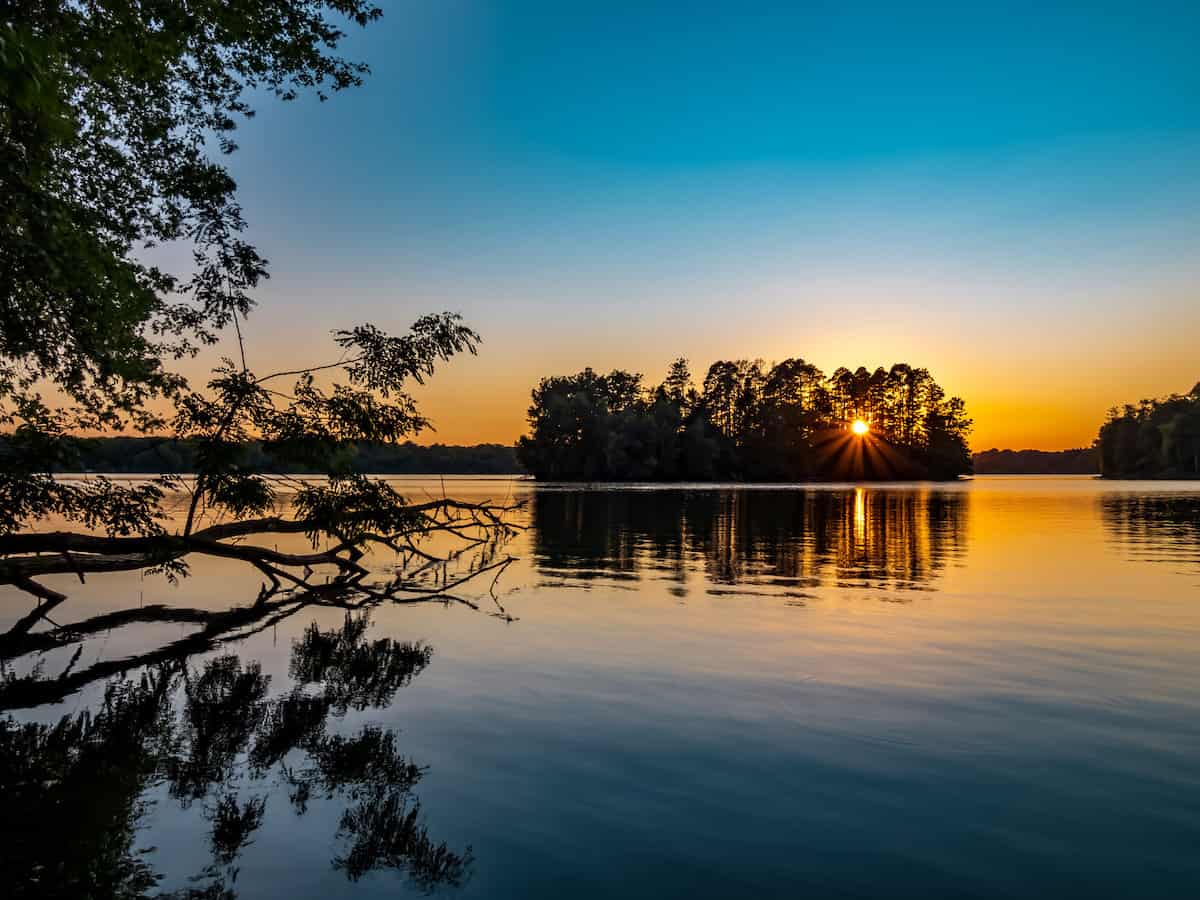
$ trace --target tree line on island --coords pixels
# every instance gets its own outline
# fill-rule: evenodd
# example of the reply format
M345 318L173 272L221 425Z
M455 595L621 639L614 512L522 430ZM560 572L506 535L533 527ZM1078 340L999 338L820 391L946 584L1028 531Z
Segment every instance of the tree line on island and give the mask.
M898 362L889 369L839 368L830 376L800 358L790 358L768 367L760 360L717 361L709 367L699 387L694 385L687 360L673 361L662 384L646 385L641 374L617 370L602 375L589 368L575 375L544 378L533 391L528 414L530 433L517 442L517 459L535 478L547 480L730 480L787 481L852 479L951 478L972 472L967 437L971 424L962 399L949 396L926 369Z
M1059 451L990 449L972 453L970 471L978 475L1008 474L1103 475L1114 478L1200 478L1200 383L1189 394L1149 400L1112 409L1093 446ZM362 474L528 475L531 448L520 452L516 446L494 443L461 446L444 444L422 445L409 441L398 443L346 442L337 449L337 469ZM117 436L74 439L72 452L60 456L52 466L57 472L148 473L188 474L197 471L198 442L171 437ZM668 403L674 398L680 415L674 438L666 440L666 448L675 458L675 478L703 478L699 472L712 471L710 478L730 477L726 468L702 466L704 450L713 451L707 440L721 441L714 430L684 420L705 398L685 377L686 388L665 393ZM248 441L243 453L243 466L250 471L318 475L323 467L276 455L260 441ZM614 390L620 402L634 376L623 372L602 376L586 371L569 379L545 379L542 384L555 383L548 394L535 392L535 401L543 406L561 401L568 382L584 386L589 378L604 382L604 391ZM644 413L649 410L654 433L660 424L672 425L672 412L662 406L657 389L647 389L639 384ZM620 421L627 425L637 418L626 409ZM677 382L682 371L678 360L671 368ZM876 439L881 426L872 421L869 430ZM679 458L687 448L692 451L690 458ZM702 464L697 469L688 469L687 462ZM0 436L1 457L7 439ZM593 421L590 434L600 434ZM620 440L628 445L628 432Z
M408 441L396 445L361 443L347 444L340 452L343 467L351 472L374 475L485 475L508 476L529 474L517 459L514 445L491 443L472 445L431 444L423 445ZM196 470L197 444L171 437L116 436L78 439L74 452L55 462L56 473L151 474L190 474ZM971 457L975 475L1010 474L1100 474L1100 455L1096 446L1059 451L995 449L974 452ZM260 441L252 441L245 450L246 466L258 472L297 474L320 474L320 469L300 461L276 457ZM3 453L4 438L0 436L0 457Z
M1200 382L1185 395L1175 394L1159 399L1148 399L1111 410L1107 420L1100 429L1097 445L1100 453L1101 471L1105 477L1122 478L1200 478Z

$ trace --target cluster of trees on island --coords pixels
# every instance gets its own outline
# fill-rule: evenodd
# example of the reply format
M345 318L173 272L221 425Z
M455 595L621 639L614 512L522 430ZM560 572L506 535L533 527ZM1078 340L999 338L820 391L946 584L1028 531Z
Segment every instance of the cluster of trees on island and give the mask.
M800 358L791 358L768 367L761 361L717 361L709 367L699 387L694 386L687 360L673 361L662 384L646 385L641 374L618 370L602 375L589 368L575 375L544 378L533 391L528 414L530 434L517 441L517 460L536 478L548 480L748 480L775 481L914 478L953 478L972 471L967 437L971 424L961 398L948 397L927 369L899 363L889 369L839 368L830 377Z
M1101 460L1101 472L1105 477L1126 478L1200 478L1200 382L1186 395L1173 394L1165 398L1142 400L1138 405L1128 404L1120 409L1113 409L1100 431L1097 443Z

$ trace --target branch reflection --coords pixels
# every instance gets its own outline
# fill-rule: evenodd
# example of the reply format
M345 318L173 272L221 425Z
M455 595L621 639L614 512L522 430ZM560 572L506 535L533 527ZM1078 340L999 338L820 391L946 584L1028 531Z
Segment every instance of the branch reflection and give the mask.
M241 856L282 801L303 816L318 799L334 826L332 866L353 882L379 869L402 872L418 890L462 884L472 865L471 849L456 850L428 835L415 789L425 770L401 752L395 731L368 724L346 734L330 725L349 710L384 707L431 662L430 647L386 638L367 640L368 614L348 612L341 627L324 631L314 623L292 647L289 690L272 697L270 676L233 654L215 656L196 667L179 658L149 667L137 679L112 679L95 708L62 717L56 724L21 723L10 717L0 718L0 792L5 798L4 834L0 838L0 864L13 897L234 897ZM155 890L164 877L153 868L153 853L138 846L138 831L158 794L186 809L193 809L207 822L210 861L186 888L164 895Z

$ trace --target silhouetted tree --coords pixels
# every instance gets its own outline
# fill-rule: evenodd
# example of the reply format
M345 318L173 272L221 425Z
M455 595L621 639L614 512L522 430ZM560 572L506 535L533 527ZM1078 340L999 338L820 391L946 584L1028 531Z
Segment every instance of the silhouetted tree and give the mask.
M952 478L972 470L967 438L971 425L961 398L948 398L926 370L896 363L891 369L839 368L829 378L803 359L790 358L767 369L761 361L717 361L707 369L701 393L692 392L685 360L673 362L662 385L648 392L622 372L600 377L589 369L577 375L544 379L534 391L529 412L530 434L517 443L518 460L536 477L544 479L693 480L731 479L776 480L887 478ZM861 418L869 424L869 434L853 438L847 429L852 421Z
M1200 383L1186 395L1172 395L1158 400L1144 400L1136 405L1127 405L1121 410L1113 409L1099 432L1097 443L1100 453L1102 474L1107 477L1130 478L1200 478Z
M532 471L536 469L554 477L596 480L612 477L613 471L642 468L653 444L653 428L641 428L647 406L641 375L616 370L604 376L587 369L574 376L545 378L534 390L528 413L532 434L518 441L518 459Z
M241 236L245 226L232 177L218 160L237 149L232 137L239 119L253 114L245 95L260 90L290 100L302 90L337 91L359 84L367 67L333 55L343 35L331 16L365 27L382 13L364 0L264 0L252 4L46 0L7 4L0 30L0 422L0 584L13 584L39 599L41 616L66 598L37 580L41 575L151 568L181 577L189 555L200 553L244 560L268 578L264 596L283 588L304 588L314 566L330 566L342 584L366 588L360 557L371 543L406 551L431 531L503 528L497 510L448 501L411 506L395 490L348 471L349 451L360 443L396 444L429 426L406 389L457 353L474 351L480 338L451 313L419 318L408 334L393 337L368 324L335 332L336 363L299 361L291 370L259 375L248 365L238 323L252 308L251 292L267 274L266 261ZM56 480L51 473L78 465L79 430L123 430L167 433L192 450L192 483L169 477L142 484ZM237 328L238 360L224 359L204 390L193 390L171 367L176 360L214 342L229 324ZM289 516L276 507L277 484L254 465L258 452L332 477L328 483L298 484ZM170 274L144 261L146 247L173 242L190 243L192 258L186 275ZM308 534L314 553L282 554L243 541L252 534ZM163 509L168 493L188 491L186 518L175 528ZM53 514L79 531L33 532L30 525ZM18 623L26 633L39 620Z
M688 360L681 357L673 361L669 367L667 375L661 387L666 398L678 406L682 415L686 415L695 404L696 400L696 394L691 375Z

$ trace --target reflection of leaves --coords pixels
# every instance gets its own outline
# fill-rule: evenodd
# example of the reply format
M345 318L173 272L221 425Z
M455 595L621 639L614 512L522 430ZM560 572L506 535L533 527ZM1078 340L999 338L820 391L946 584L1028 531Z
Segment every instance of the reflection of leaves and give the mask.
M235 891L227 887L220 881L216 881L203 888L187 888L169 893L157 895L156 900L236 900L237 896Z
M316 782L329 794L360 784L379 785L408 791L422 778L423 770L403 756L397 749L395 732L367 725L356 737L348 738L334 734L310 751L317 768Z
M244 806L239 804L237 794L230 792L220 797L209 815L212 821L210 840L214 860L223 865L230 865L249 843L252 835L262 825L266 804L266 797L251 797Z
M461 855L450 850L445 843L435 843L420 822L420 803L414 800L410 803L407 791L382 785L371 785L356 805L344 811L338 833L352 842L346 855L335 858L334 866L345 871L350 879L356 881L371 871L382 868L404 869L417 887L427 892L439 885L459 886L465 879L473 858L470 847Z
M460 884L472 859L430 839L419 820L420 804L412 792L424 771L400 752L395 731L368 726L352 736L326 733L329 716L375 697L388 699L430 661L430 649L386 640L365 642L366 618L348 618L343 627L327 633L312 625L293 653L293 668L324 689L318 694L297 686L278 698L267 700L269 681L256 662L244 664L234 655L219 656L180 677L163 670L111 684L97 710L64 717L57 725L19 724L10 718L0 719L0 794L6 801L0 832L0 868L13 898L102 896L141 900L161 879L134 844L146 791L166 778L172 795L184 805L215 792L205 809L212 859L189 887L164 896L182 900L233 900L234 863L266 819L267 793L240 802L237 788L247 778L262 782L277 765L297 811L303 813L313 793L354 803L341 816L338 835L350 841L349 851L332 863L354 881L373 869L392 868L406 872L420 888ZM379 660L380 672L366 671L371 660Z
M269 704L262 718L250 756L250 763L256 770L263 771L281 761L287 753L296 748L309 746L323 734L329 712L329 705L323 696L310 696L295 688L291 693Z
M188 755L172 761L172 795L180 799L197 799L205 795L210 784L227 780L239 754L247 747L263 717L269 679L263 676L258 663L249 663L243 671L240 659L233 655L225 655L209 661L199 677L188 677L184 686L186 701L183 719L183 737L188 749Z
M314 622L306 631L301 640L294 644L289 673L296 682L302 684L324 683L326 697L336 712L343 713L352 708L357 710L388 705L397 689L406 685L429 664L433 651L427 646L384 638L368 643L363 640L370 621L367 615L354 616L348 613L341 630L322 632Z
M145 812L141 794L155 782L162 753L168 747L172 723L168 699L169 678L162 672L144 675L138 682L123 681L110 685L97 711L63 717L56 725L18 724L10 718L0 720L0 793L5 799L0 831L0 865L8 896L38 898L99 896L127 898L142 897L160 878L134 848L137 820Z

